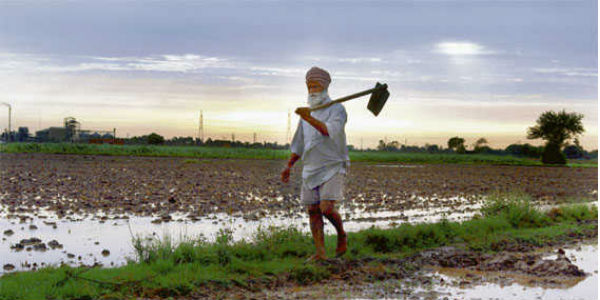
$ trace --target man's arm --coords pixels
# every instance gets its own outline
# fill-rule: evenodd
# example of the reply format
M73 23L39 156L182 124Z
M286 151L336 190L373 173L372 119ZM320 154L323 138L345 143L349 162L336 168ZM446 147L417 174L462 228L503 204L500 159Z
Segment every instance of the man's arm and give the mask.
M329 136L328 130L326 125L322 122L316 119L310 115L310 108L306 107L301 107L296 109L295 113L297 114L316 129L323 135L325 136Z
M289 181L290 172L293 165L300 159L302 154L304 150L304 140L303 129L301 121L300 121L290 144L291 155L286 167L281 174L281 179L285 184Z
M301 156L295 153L291 153L291 155L287 165L287 168L292 168L295 163L299 160Z
M301 156L295 153L292 153L287 165L287 166L284 170L281 175L281 180L286 183L289 181L290 171L294 164L299 160L300 157Z

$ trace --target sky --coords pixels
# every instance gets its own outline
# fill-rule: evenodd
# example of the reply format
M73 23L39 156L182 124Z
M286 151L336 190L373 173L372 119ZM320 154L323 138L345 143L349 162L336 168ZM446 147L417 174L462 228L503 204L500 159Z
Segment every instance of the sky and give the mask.
M285 143L288 136L288 112L292 111L291 134L299 121L293 109L306 105L305 73L311 66L319 66L329 71L332 77L329 93L332 99L373 87L376 82L388 83L391 97L377 118L366 109L367 97L344 103L349 116L346 128L348 142L359 148L374 147L380 139L413 145L436 144L445 146L449 137L460 136L470 145L484 136L492 147L504 147L512 143L543 143L526 139L526 131L543 111L562 110L584 114L585 131L580 140L585 149L598 149L598 10L596 1L559 1L447 0L441 1L38 1L0 1L0 102L9 102L13 108L13 127L28 126L31 131L61 125L64 117L72 116L81 122L82 129L117 131L119 138L156 132L165 136L198 136L199 112L203 110L205 138L230 139L233 132L237 140L252 141L255 132L257 139ZM0 107L0 130L7 127L6 107Z

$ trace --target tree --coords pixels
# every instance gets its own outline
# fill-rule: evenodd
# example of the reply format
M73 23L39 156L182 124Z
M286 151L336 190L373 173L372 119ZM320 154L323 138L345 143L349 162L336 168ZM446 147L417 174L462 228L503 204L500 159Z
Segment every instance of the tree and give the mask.
M576 139L575 137L573 145L566 145L563 151L567 158L571 159L575 159L582 158L585 156L585 151L581 145L577 137Z
M148 139L148 144L156 145L161 144L163 144L165 140L164 137L163 137L154 132L149 135L148 136L147 141Z
M465 153L465 149L466 151L464 144L465 140L463 138L457 137L453 137L448 140L448 148L453 150L457 152L458 153Z
M482 137L483 138L480 138L475 142L474 147L475 149L483 146L487 145L488 143L487 139L486 139Z
M567 145L563 150L563 152L567 158L572 159L576 159L584 157L584 150L576 145Z
M489 152L492 150L491 148L487 146L488 142L484 137L480 138L473 144L474 150L474 152L478 153Z
M434 145L426 144L425 146L426 152L431 153L435 153L440 151L440 147L439 149L438 145Z
M543 147L541 146L537 147L527 143L525 144L512 144L507 147L504 151L512 155L523 156L535 158L540 158L543 151Z
M378 145L377 148L380 151L398 151L400 145L398 141L393 141L386 144L383 140L380 140Z
M541 114L537 120L535 126L529 127L527 139L536 139L540 138L547 141L542 154L542 162L550 164L566 164L566 158L564 154L561 150L566 142L584 132L582 121L584 115L576 113L568 113L564 110L559 112L547 111Z

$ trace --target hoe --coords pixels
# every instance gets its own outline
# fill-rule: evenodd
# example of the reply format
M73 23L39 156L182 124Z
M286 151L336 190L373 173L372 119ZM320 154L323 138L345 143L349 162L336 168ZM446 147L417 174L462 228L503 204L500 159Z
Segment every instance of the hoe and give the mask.
M387 89L388 88L387 84L381 84L377 82L375 87L370 89L337 99L332 101L325 104L319 105L310 109L312 111L322 109L330 106L336 103L340 103L366 95L371 93L371 96L368 103L367 108L370 111L376 116L379 114L386 102L390 94Z

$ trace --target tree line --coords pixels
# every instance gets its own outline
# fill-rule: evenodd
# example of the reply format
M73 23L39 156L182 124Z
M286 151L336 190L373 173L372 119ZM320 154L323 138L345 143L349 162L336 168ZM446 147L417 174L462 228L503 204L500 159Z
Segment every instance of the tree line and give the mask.
M548 164L566 164L566 158L573 159L584 158L589 159L598 157L598 151L597 149L590 152L586 151L581 145L578 137L585 131L582 123L583 115L578 113L569 113L564 110L558 112L550 111L543 112L536 121L535 125L527 129L527 138L532 140L539 139L545 140L545 145L541 146L534 146L528 143L522 144L512 144L503 149L493 149L488 146L488 140L482 137L478 139L473 145L473 150L467 150L465 143L465 139L457 136L452 137L448 140L446 149L436 145L427 145L423 147L400 145L396 140L389 143L380 140L376 150L383 151L416 152L441 153L450 152L463 154L472 153L506 154L536 158L541 158L542 162Z
M289 144L279 144L276 142L267 142L257 143L244 142L237 140L212 139L210 138L203 140L191 137L174 137L170 139L166 139L162 136L154 132L148 135L136 136L127 139L123 139L125 144L133 144L131 145L140 144L159 145L182 146L197 146L220 147L245 148L257 148L280 149L285 149L289 148Z
M457 136L449 138L446 148L439 145L428 144L421 146L402 145L397 141L386 142L381 139L375 149L368 149L363 151L383 151L413 153L449 153L470 154L474 153L483 154L511 155L535 158L541 158L542 162L549 164L565 164L567 159L597 159L599 150L588 151L582 148L578 137L585 131L582 123L583 115L576 113L569 113L563 110L558 112L548 111L542 113L536 121L535 125L527 129L527 139L541 139L545 141L544 146L534 146L528 143L520 143L512 144L503 149L494 149L489 146L486 137L479 138L472 146L472 150L468 150L464 138ZM150 134L123 139L124 144L174 145L185 146L201 146L280 149L288 149L290 144L280 144L273 142L252 143L248 142L236 141L232 135L232 140L216 139L210 139L203 140L190 137L174 137L170 139L166 139L162 136L154 132ZM1 139L11 141L32 141L26 127L20 127L17 132L0 134ZM349 150L358 151L353 145L348 145Z

